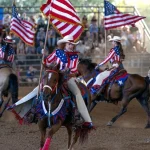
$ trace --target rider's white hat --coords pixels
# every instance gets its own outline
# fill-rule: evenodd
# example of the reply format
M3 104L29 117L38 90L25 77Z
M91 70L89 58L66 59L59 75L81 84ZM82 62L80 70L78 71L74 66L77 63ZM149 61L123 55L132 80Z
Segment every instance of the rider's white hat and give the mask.
M68 35L64 37L62 38L64 39L58 40L57 45L64 43L70 43L74 45L76 45L80 43L78 42L75 43L73 37L74 36Z
M114 41L117 42L121 42L121 37L117 36L115 36L108 41L110 42Z
M5 36L7 37L2 40L6 43L10 43L11 44L15 43L15 39L14 41L11 36Z

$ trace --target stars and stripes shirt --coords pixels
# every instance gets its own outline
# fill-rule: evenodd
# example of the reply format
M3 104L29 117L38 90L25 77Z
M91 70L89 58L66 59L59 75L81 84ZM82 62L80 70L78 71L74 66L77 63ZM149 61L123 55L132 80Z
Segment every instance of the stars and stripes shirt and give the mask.
M14 50L11 46L8 52L7 60L5 61L12 62L13 62L14 58ZM4 47L3 45L0 49L0 59L4 60L5 53L6 49L6 44Z
M70 73L73 74L73 73L77 73L78 58L79 58L77 53L79 52L70 52L59 49L57 49L44 60L44 65L45 63L47 67L48 66L53 63L56 63L57 65L60 64L60 70L63 70L61 71L65 70L70 69Z
M120 54L119 47L117 46L113 48L112 48L109 53L107 57L106 57L104 61L99 64L100 66L106 64L109 60L111 63L116 62L120 62Z

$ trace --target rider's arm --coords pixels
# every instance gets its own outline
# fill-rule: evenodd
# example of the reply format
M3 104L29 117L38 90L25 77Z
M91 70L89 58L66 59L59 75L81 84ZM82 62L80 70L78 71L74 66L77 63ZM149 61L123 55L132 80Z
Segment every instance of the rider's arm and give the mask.
M109 54L104 61L99 64L100 66L105 64L114 56L115 52L113 49L112 49Z
M56 60L56 51L54 51L54 52L45 58L43 64L46 66L48 66Z

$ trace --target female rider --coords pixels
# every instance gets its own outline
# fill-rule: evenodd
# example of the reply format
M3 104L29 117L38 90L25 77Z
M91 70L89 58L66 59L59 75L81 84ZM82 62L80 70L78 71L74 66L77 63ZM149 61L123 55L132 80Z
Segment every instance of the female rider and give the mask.
M97 75L95 83L93 84L90 90L91 90L92 96L93 101L96 97L98 93L99 95L101 92L102 86L105 80L106 81L108 79L111 74L116 73L119 69L123 68L122 60L123 61L125 57L125 56L123 52L122 46L121 43L121 38L117 36L114 36L113 38L108 41L112 42L113 47L110 51L108 55L105 59L105 60L100 63L96 68L97 69L108 62L109 60L112 66L113 67L108 70L104 70L106 71L102 72L98 75Z
M44 60L44 66L48 67L49 66L53 63L55 63L60 66L59 70L63 72L68 70L69 68L69 78L67 82L68 87L71 92L75 95L76 99L77 107L79 112L83 118L85 122L84 122L83 126L86 127L91 128L93 127L92 122L90 117L86 106L83 99L80 91L76 83L77 68L78 62L78 52L74 52L73 49L74 49L76 44L78 44L79 43L75 43L72 36L68 35L62 39L57 42L57 45L62 48L61 49L57 49L51 54L46 58Z

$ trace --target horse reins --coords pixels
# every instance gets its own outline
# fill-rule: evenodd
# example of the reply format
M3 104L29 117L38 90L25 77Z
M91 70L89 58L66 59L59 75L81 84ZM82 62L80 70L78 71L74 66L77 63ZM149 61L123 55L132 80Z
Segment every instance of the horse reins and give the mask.
M56 90L56 94L57 92L57 90L58 80L56 84L54 87L55 88L53 88L48 85L44 85L43 88L43 89L46 88L50 89L52 93ZM58 74L58 72L54 70L46 70L46 72L52 72Z

